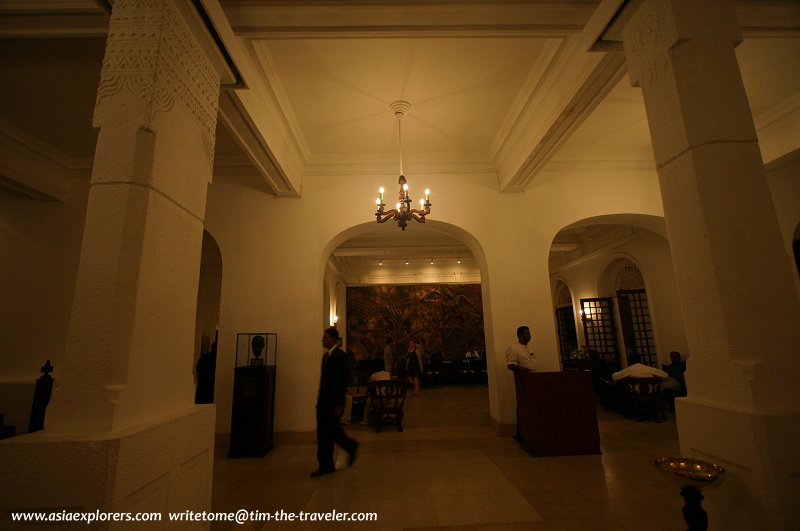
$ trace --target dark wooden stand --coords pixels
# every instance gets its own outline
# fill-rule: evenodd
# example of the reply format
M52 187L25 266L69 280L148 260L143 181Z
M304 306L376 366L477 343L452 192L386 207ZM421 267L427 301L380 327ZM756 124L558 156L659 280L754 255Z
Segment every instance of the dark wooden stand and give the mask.
M566 372L537 372L531 373L515 372L515 378L520 442L525 450L533 456L556 456L567 455L600 454L600 441L591 376L589 371L568 371Z
M235 368L230 443L228 458L246 457L262 457L273 448L275 380L276 366L244 366Z

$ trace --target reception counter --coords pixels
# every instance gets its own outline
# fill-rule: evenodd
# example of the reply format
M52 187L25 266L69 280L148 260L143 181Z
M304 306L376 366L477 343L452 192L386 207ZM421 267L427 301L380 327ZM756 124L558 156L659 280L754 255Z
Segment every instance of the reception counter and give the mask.
M531 373L515 372L515 380L520 443L527 452L534 456L556 456L567 455L600 454L600 441L591 376L590 371L567 371L563 372L537 372Z

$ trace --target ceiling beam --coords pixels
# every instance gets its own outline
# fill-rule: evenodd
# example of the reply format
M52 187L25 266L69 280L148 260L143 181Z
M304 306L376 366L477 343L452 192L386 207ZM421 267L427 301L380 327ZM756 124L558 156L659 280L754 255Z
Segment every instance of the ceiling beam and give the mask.
M531 0L524 2L465 1L392 2L380 3L371 0L331 2L322 2L312 0L287 3L262 3L226 1L224 8L237 35L255 39L270 38L385 37L389 38L433 35L439 37L517 36L526 35L552 36L580 32L593 11L595 2L580 0Z

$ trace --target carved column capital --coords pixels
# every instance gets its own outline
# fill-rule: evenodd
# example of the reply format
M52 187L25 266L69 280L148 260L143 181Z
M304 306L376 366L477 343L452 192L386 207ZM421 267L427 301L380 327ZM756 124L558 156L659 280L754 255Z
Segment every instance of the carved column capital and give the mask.
M689 40L716 41L738 44L742 39L732 2L728 0L643 0L622 30L623 42L631 83L635 86L643 86L655 82L663 76L668 67L668 52L681 42Z
M204 151L210 167L213 161L220 78L192 33L182 15L171 0L117 0L114 4L98 90L93 124L98 128L110 123L118 124L123 123L139 128L155 130L154 120L158 114L170 112L177 103L195 120L202 133Z

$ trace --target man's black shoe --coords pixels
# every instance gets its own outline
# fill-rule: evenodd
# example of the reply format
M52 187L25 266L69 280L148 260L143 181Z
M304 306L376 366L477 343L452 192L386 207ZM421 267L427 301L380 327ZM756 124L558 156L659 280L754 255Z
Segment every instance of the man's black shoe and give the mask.
M352 451L349 453L348 462L348 467L352 466L356 462L359 443L356 442L354 447Z
M310 476L315 478L318 477L323 476L323 475L335 472L335 469L326 469L320 468L310 473Z

